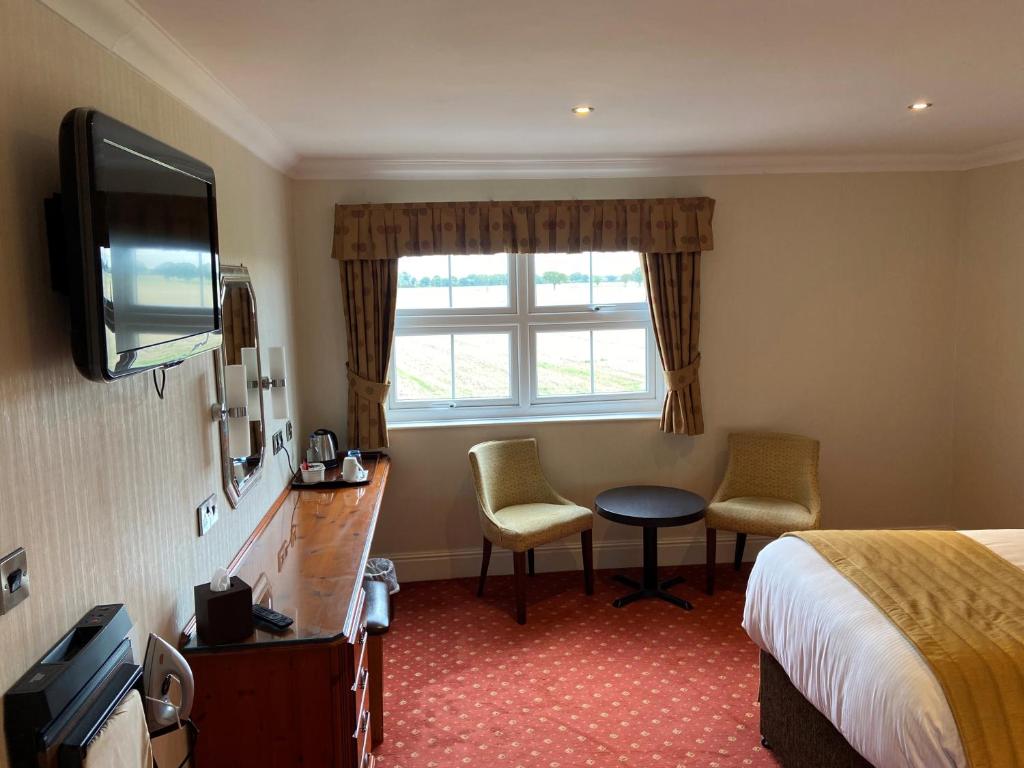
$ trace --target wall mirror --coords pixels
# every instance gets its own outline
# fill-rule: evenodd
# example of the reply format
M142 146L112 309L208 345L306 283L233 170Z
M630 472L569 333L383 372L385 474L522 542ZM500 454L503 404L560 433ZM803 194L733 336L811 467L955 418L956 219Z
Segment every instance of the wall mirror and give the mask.
M223 338L222 346L214 352L217 401L213 408L213 415L219 422L221 457L224 490L232 506L237 507L241 499L255 485L264 463L265 443L265 424L256 300L248 270L243 266L221 265L221 290Z

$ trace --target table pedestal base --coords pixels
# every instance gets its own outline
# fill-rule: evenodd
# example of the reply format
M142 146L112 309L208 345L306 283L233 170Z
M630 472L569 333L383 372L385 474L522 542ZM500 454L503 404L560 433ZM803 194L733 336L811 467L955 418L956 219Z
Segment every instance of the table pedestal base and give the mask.
M692 610L693 604L666 591L670 587L685 581L684 577L677 576L659 583L657 576L657 527L643 527L643 579L642 583L621 575L612 577L617 581L636 590L632 593L616 599L612 603L613 607L620 608L640 599L649 598L658 598L687 610Z

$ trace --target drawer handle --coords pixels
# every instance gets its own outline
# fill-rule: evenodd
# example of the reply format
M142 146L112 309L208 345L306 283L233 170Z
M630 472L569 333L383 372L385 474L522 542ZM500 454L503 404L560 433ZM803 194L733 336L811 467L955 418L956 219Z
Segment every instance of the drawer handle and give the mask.
M368 634L367 629L364 625L360 629L357 636L357 645L361 645L365 643Z
M351 688L353 692L365 689L367 685L369 670L364 667L358 673L356 679Z
M369 723L370 715L370 711L364 711L361 717L360 726L359 730L361 734L367 732Z

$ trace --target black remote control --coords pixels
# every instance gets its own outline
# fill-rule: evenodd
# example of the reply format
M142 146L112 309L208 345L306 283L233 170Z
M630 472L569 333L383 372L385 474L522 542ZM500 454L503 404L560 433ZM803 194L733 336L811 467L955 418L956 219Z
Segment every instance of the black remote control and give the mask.
M282 631L286 629L293 623L293 619L279 612L267 608L261 605L255 604L252 607L252 613L255 620L259 623L265 625L269 628L276 631Z

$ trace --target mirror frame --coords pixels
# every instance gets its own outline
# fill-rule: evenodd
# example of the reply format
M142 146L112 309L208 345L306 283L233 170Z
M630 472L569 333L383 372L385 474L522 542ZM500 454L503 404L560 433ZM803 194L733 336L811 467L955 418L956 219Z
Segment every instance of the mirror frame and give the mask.
M234 472L235 459L230 456L227 419L221 419L218 423L222 478L225 494L233 508L237 508L244 497L256 484L266 463L266 421L262 382L263 377L257 303L248 269L243 265L230 265L220 264L220 296L222 308L227 286L243 284L250 294L255 343L257 351L257 381L262 383L258 388L260 407L260 422L263 439L259 451L259 460L252 472L239 481ZM223 344L214 351L214 362L217 404L226 403L224 368L226 364L226 353Z

